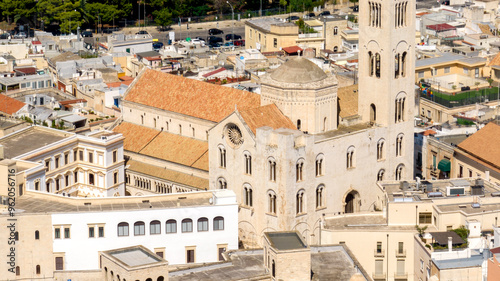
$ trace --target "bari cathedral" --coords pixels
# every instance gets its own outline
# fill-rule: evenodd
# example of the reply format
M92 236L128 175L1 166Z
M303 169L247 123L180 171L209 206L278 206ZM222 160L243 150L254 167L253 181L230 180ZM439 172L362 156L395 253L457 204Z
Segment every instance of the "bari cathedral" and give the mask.
M261 94L246 92L147 69L143 70L127 91L122 102L123 121L115 130L124 134L126 153L130 159L165 173L170 170L180 178L197 179L197 188L230 189L236 193L239 206L239 237L242 244L249 247L261 245L264 231L298 230L309 244L317 244L324 217L351 213L381 210L384 206L384 193L376 182L383 180L403 180L412 178L413 139L415 12L415 2L370 0L361 0L359 11L359 85L339 88L336 76L325 72L304 57L292 58L260 79ZM138 181L157 188L161 184L152 176L147 180L147 170L135 174L130 163L127 179L127 191L133 195ZM168 182L162 190L172 191Z
M243 111L236 110L209 131L209 185L214 188L227 188L235 191L239 199L239 238L245 245L260 246L263 232L272 231L297 230L311 244L318 243L319 234L324 217L347 213L382 210L384 202L384 193L376 183L381 180L398 180L411 179L413 168L413 132L414 82L415 6L403 1L366 1L360 1L359 28L359 82L356 93L355 87L339 88L335 75L326 73L309 60L301 57L289 60L274 71L261 79L261 107ZM268 113L275 105L286 118L280 118Z

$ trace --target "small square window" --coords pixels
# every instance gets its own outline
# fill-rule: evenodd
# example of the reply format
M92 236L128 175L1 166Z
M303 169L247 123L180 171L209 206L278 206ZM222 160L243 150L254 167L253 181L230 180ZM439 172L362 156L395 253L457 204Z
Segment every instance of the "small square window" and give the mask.
M94 238L95 236L95 228L93 227L89 227L89 238Z
M60 228L55 228L54 233L54 238L56 239L60 239L61 237Z
M98 237L102 238L103 236L104 238L104 228L105 227L102 226L98 227Z
M70 237L70 228L64 228L64 238L69 239Z

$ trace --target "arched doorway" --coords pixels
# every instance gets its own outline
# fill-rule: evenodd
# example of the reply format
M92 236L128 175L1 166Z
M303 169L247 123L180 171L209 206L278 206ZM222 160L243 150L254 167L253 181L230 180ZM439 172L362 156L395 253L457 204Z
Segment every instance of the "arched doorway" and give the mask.
M345 196L344 203L344 213L351 213L358 212L359 210L359 194L357 191L353 190L352 190Z

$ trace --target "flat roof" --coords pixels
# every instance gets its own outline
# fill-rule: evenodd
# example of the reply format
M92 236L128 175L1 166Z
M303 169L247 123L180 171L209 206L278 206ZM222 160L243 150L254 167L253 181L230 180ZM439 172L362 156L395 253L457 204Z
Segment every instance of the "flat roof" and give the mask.
M74 134L47 128L43 128L39 126L33 126L17 131L2 138L0 138L0 145L4 145L4 158L13 158L15 157L56 142L74 135Z
M159 210L164 209L196 206L197 207L214 205L209 202L212 200L214 191L208 191L204 192L176 193L163 195L141 196L134 197L86 198L68 197L40 192L28 192L16 199L16 211L20 211L18 215L38 213L72 213L95 212L125 211L134 210L150 210L154 209ZM7 215L5 212L0 215Z
M434 259L432 260L436 266L437 267L441 270L448 269L464 268L473 267L481 267L482 263L483 263L484 259L482 255L475 255L468 258L456 259L442 260L438 260Z
M27 82L45 80L52 80L50 75L48 74L45 74L41 75L30 75L26 76L6 77L1 77L0 80L0 84L9 86L10 85L15 85L20 83Z
M270 241L273 247L279 250L285 250L302 249L307 248L307 246L298 235L297 232L266 232L265 234Z
M113 251L110 251L107 253L121 262L129 266L140 266L154 263L163 261L156 256L152 255L145 251L141 248L137 247L138 248L132 248Z

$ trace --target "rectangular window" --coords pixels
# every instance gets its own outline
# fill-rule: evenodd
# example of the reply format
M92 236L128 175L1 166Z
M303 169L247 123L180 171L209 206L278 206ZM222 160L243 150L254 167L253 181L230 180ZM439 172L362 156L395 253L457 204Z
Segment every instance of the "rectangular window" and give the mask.
M75 149L73 152L73 162L77 161L77 157L78 153L77 155L78 151Z
M464 74L468 74L469 72L470 71L466 68L463 68L463 72Z
M61 228L55 228L54 231L54 237L55 239L59 239L61 238L60 229Z
M113 183L116 184L118 183L118 172L115 172L113 175Z
M69 153L65 153L64 156L64 165L70 164L69 163Z
M45 167L46 171L50 171L50 160L45 160Z
M95 228L93 227L89 227L89 238L94 238L95 236Z
M420 213L419 214L419 224L431 224L432 222L432 213L430 212L422 212Z
M103 236L104 238L104 228L105 227L102 226L98 227L98 237L102 238Z
M383 260L375 260L375 274L379 275L383 274Z
M223 253L227 251L227 245L218 245L218 261L224 261Z
M65 227L64 230L64 238L69 239L70 237L70 228Z
M404 242L399 242L398 245L398 252L399 254L403 254L404 250Z
M422 71L418 72L418 78L424 78L424 73L425 72Z
M79 159L80 161L84 161L84 152L85 151L81 150L79 152Z
M59 168L59 157L55 157L55 169Z
M39 181L35 182L35 190L37 190L38 192L39 188L39 182L37 182Z
M193 248L189 249L187 249L186 252L186 262L189 263L194 263L195 261L195 249Z
M93 163L93 153L89 152L88 157L88 161L89 163Z
M156 254L156 255L162 258L164 257L164 252L162 251L158 251L154 253Z
M451 69L450 67L445 67L444 69L444 73L450 73Z
M476 68L475 71L475 77L478 78L479 76L479 68Z
M400 275L404 275L405 273L405 260L397 260L397 274Z
M273 40L273 44L274 48L277 48L277 44L278 46L277 42L277 38L274 38Z
M376 250L378 254L382 253L382 242L377 242L377 249Z
M117 151L115 151L117 150L113 151L113 163L116 163L117 161Z
M56 270L62 270L64 269L63 262L63 257L56 257L55 260L56 266Z

